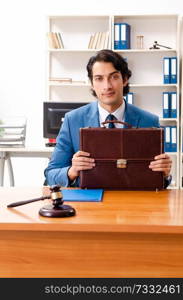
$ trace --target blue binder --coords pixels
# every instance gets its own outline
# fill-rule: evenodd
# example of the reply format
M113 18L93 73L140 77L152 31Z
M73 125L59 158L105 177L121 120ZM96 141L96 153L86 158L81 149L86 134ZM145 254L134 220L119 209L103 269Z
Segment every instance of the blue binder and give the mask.
M171 66L170 70L171 68L171 72L170 81L172 84L176 84L177 82L177 57L171 57L170 60Z
M120 27L121 23L114 23L114 47L115 51L116 49L120 49Z
M121 23L120 26L120 49L130 49L130 25L126 23Z
M169 92L163 92L163 118L169 118L170 116L170 101Z
M168 57L164 57L163 60L163 72L164 84L168 84L172 83L170 81L170 58Z
M170 118L177 118L177 93L175 92L171 92L169 93L170 99Z
M177 152L177 127L175 126L171 126L171 152Z
M167 152L171 152L171 130L170 126L165 126L164 129L164 151Z

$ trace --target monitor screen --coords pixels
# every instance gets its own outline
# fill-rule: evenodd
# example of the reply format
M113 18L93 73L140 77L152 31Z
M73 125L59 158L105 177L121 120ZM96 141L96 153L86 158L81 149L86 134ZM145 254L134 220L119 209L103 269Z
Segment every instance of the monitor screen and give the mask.
M80 107L89 103L69 102L53 102L49 101L51 102L44 102L43 105L43 137L46 138L52 139L57 137L59 131L62 124L64 120L65 113L66 113L72 110Z

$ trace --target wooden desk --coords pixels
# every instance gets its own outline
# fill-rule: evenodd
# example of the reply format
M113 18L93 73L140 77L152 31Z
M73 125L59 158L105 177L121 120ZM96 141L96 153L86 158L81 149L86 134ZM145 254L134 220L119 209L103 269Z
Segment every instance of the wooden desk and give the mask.
M38 197L41 193L41 188L0 188L0 247L1 251L0 258L0 277L183 277L183 190L170 190L158 192L139 192L109 191L105 192L103 202L97 203L80 203L72 202L72 206L77 209L77 216L63 219L51 219L38 216L38 211L47 201L41 201L11 209L6 208L7 204L15 201Z

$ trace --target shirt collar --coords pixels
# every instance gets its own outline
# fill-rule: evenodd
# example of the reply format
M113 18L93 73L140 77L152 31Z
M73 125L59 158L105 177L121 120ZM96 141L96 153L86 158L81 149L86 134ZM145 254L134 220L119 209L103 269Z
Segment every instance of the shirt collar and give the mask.
M124 121L125 104L125 101L123 101L123 102L117 110L112 113L116 118L116 119L120 121ZM98 107L99 115L100 127L102 123L103 122L104 122L109 114L109 112L102 107L101 106L98 100ZM117 125L119 124L116 124L116 127L118 127ZM120 123L119 126L120 127L121 127Z

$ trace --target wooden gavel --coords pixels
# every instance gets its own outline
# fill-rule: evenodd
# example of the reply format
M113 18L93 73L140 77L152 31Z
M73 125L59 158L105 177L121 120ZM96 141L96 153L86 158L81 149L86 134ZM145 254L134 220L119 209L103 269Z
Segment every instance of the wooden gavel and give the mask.
M74 216L76 213L75 209L72 207L68 205L63 205L64 202L63 197L61 190L61 186L59 185L54 185L50 187L50 195L44 196L38 198L22 201L12 203L6 206L9 208L11 208L19 206L38 201L47 199L51 199L52 200L52 204L47 205L40 209L39 212L40 215L46 217L67 217Z

